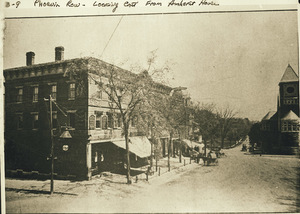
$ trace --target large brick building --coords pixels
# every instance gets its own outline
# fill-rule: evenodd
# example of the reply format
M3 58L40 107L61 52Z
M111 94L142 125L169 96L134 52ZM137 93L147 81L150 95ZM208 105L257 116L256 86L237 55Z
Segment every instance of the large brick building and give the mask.
M64 60L64 47L56 47L55 52L55 61L41 64L34 64L35 53L31 52L26 53L26 66L4 70L5 82L5 141L6 169L22 169L26 171L38 171L42 173L49 173L50 167L49 155L51 150L50 119L50 104L49 99L51 94L52 120L53 128L54 154L56 158L54 171L59 175L72 175L78 177L89 178L94 174L117 165L123 161L125 144L122 132L122 121L118 110L114 108L106 93L102 92L92 79L101 78L94 73L101 64L101 69L108 69L111 65L126 78L130 77L133 73L109 64L95 58L83 58ZM150 144L147 138L143 136L138 136L134 121L130 127L131 157L133 165L139 161L143 162L150 154ZM79 72L75 74L72 70L75 66ZM172 90L165 85L163 90ZM102 75L101 81L108 81Z
M266 152L282 154L291 154L296 153L299 149L299 127L300 123L299 114L299 78L297 74L290 65L288 65L279 83L279 94L277 102L277 111L272 111L267 113L264 117L261 122L261 128L262 134L261 139L262 147Z

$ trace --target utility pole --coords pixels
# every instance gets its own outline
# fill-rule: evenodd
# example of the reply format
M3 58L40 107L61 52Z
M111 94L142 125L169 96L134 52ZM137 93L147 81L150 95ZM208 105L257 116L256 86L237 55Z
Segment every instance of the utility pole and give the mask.
M170 171L170 154L171 150L173 154L173 148L171 148L173 145L172 139L173 135L173 128L171 125L170 137L168 145L168 171ZM179 91L185 90L188 88L184 87L176 87L174 88L173 88L169 94L170 104L170 106L168 110L170 111L172 108L171 100L173 96L174 92ZM168 121L170 121L170 115L168 115L167 120Z
M50 155L51 163L51 174L50 189L50 193L52 196L54 189L54 181L53 177L54 171L54 148L53 131L53 126L52 109L52 101L53 103L52 98L50 94L49 99L44 99L45 101L49 101L50 109L50 127L51 143L51 151Z

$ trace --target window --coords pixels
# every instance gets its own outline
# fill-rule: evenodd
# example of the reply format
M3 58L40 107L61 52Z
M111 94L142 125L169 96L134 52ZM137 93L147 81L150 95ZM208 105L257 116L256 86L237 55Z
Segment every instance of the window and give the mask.
M100 99L101 101L102 97L102 92L103 94L102 90L99 90L98 95L98 99Z
M39 126L38 121L39 120L38 113L32 113L32 129L36 130L36 128L37 130Z
M96 128L99 128L97 129L101 128L101 118L102 112L97 111L95 112L96 116Z
M67 99L71 100L74 100L75 98L75 83L70 83L69 86L69 98Z
M107 122L108 124L108 128L113 128L114 126L113 114L111 113L107 113L108 122Z
M121 114L119 114L117 115L118 119L118 126L116 127L122 127L122 119Z
M113 94L111 92L108 96L108 101L112 102L114 100L112 98Z
M21 87L22 88L17 88L17 102L21 103L23 99L23 88Z
M90 115L89 120L89 128L90 130L94 130L96 128L95 124L96 126L96 119L95 115Z
M291 122L284 122L282 123L282 127L281 131L284 132L289 132L298 131L299 129L299 125L290 123Z
M291 131L292 129L291 123L290 125L288 122L288 131Z
M102 118L102 129L108 129L108 117L105 115L103 115Z
M132 118L131 125L133 127L135 127L137 123L137 116L135 116Z
M285 122L283 122L282 126L282 130L283 132L287 131L287 123Z
M107 94L108 96L108 101L111 102L112 102L114 97L113 98L114 95L113 90L111 86L112 85L108 85L109 89L108 88L109 94Z
M33 102L38 102L38 95L39 89L38 91L38 86L33 86Z
M113 123L114 127L112 128L118 128L119 126L119 124L118 115L114 115L113 120L115 121Z
M50 94L53 100L56 100L57 94L57 86L58 85L54 84L50 86L50 91L51 89Z
M289 105L291 105L298 104L298 100L296 99L284 99L284 104Z
M19 129L23 129L23 114L17 114L17 128Z
M75 113L71 112L69 112L68 115L68 124L71 128L75 128Z

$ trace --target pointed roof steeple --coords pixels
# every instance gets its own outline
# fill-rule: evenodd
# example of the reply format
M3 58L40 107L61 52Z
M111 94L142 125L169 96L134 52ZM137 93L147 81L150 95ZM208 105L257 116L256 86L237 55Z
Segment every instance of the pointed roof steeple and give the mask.
M283 83L292 82L299 81L299 77L298 76L290 65L289 63L279 83Z
M276 111L271 111L267 113L262 119L262 121L273 119L275 119L273 117L276 113Z

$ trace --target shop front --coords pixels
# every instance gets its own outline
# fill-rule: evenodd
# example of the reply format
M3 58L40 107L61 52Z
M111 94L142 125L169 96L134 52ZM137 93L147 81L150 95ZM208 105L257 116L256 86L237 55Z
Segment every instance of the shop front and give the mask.
M90 141L87 147L87 159L88 177L91 178L91 176L98 174L105 171L114 172L122 172L126 167L126 146L125 139L114 139L107 141ZM149 161L148 159L151 155L151 144L147 137L143 136L138 136L134 137L129 137L130 163L132 168L137 168L148 165Z

